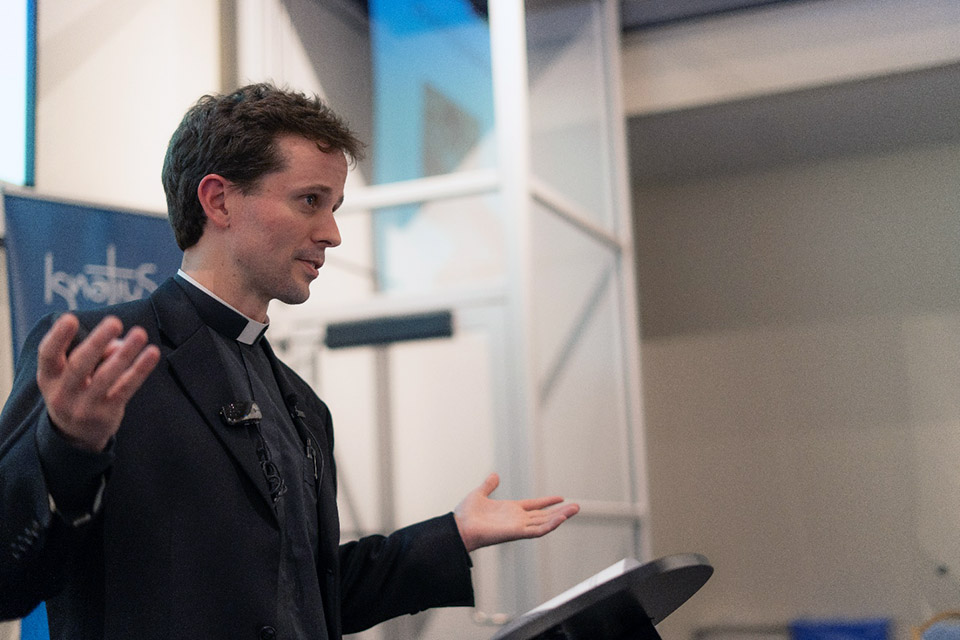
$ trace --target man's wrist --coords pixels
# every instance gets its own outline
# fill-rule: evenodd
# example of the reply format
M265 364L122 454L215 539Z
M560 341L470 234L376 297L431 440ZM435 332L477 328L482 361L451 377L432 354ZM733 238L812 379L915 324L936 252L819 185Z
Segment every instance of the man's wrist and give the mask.
M49 409L47 413L50 425L55 433L73 448L96 454L101 453L106 449L110 442L110 437L96 442L92 442L85 438L72 434L60 426L59 422L51 415Z
M93 506L102 495L106 475L114 460L113 439L109 441L103 451L95 452L76 446L55 427L45 411L37 424L36 439L37 452L52 505L52 509L68 520L74 520L82 515L94 512Z
M457 529L459 535L466 551L469 553L477 549L475 542L467 532L462 517L454 511L452 512Z

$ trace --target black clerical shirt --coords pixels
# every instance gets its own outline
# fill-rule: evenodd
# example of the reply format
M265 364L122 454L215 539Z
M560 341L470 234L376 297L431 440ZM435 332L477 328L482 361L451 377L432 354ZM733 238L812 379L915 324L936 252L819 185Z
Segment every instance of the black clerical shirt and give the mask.
M255 402L263 415L258 425L248 427L252 448L257 449L262 461L266 456L269 471L277 476L270 479L275 508L280 524L281 564L279 568L277 602L278 638L327 639L319 582L317 560L319 546L317 502L318 482L322 480L314 463L315 458L308 456L308 445L297 431L290 414L289 400L283 397L275 377L268 354L269 347L263 336L267 326L249 319L204 288L182 271L175 278L196 307L212 336L236 402Z

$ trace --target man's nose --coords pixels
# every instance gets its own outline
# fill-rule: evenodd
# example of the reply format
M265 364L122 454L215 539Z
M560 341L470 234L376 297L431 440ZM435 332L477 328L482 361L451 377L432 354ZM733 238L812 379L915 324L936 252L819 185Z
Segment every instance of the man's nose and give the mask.
M332 212L324 215L320 223L316 228L313 235L313 241L329 247L335 247L341 245L341 237L336 219Z

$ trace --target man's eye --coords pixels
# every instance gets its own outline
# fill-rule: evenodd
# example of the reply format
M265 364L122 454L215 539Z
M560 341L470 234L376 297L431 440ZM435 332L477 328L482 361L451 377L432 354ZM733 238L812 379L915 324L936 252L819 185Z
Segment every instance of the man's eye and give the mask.
M316 195L308 195L303 198L306 204L311 207L316 206L318 199Z

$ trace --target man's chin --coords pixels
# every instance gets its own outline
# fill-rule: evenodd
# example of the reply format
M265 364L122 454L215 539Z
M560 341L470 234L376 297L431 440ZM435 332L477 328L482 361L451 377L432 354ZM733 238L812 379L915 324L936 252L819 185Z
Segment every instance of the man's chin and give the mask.
M277 297L278 300L289 305L297 305L306 302L310 296L310 291L308 286L301 290L283 292L283 295Z

